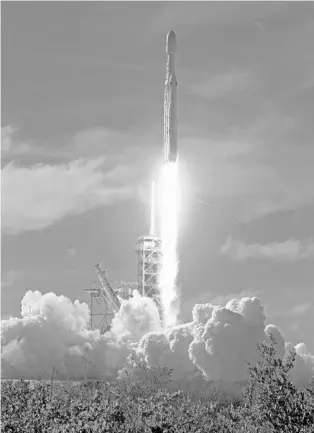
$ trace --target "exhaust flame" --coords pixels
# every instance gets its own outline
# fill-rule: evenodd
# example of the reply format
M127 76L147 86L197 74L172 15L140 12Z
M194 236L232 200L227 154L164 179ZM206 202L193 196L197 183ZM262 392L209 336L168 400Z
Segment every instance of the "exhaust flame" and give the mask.
M177 321L177 312L174 303L177 298L176 279L178 271L177 248L178 225L177 221L179 196L178 179L178 162L170 162L163 165L161 184L161 233L162 255L162 262L160 279L161 293L161 299L164 311L164 327L174 326Z

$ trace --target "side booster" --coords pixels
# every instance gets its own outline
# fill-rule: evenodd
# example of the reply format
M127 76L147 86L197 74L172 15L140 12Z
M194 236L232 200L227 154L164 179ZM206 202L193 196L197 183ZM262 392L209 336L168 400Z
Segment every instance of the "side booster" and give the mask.
M178 154L177 135L177 82L175 72L175 54L177 49L176 42L176 34L171 30L168 34L166 40L166 51L167 57L164 102L164 161L165 163L177 161Z

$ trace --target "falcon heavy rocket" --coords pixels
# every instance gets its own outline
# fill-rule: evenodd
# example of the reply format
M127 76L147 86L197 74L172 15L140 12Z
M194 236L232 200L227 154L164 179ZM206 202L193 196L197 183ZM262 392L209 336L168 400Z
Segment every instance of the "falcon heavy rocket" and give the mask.
M164 163L175 162L177 161L178 154L177 137L177 82L175 72L175 55L177 47L176 46L176 34L171 30L168 34L166 40L166 51L167 57L164 102Z

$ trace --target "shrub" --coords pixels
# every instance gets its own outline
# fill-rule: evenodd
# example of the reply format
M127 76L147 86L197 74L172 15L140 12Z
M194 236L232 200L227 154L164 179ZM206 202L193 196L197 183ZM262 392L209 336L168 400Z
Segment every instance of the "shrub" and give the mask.
M245 393L245 408L250 410L252 419L256 424L261 426L265 424L277 432L314 432L314 392L309 388L306 390L299 390L293 385L289 379L289 373L293 367L295 359L295 354L291 353L283 359L276 357L276 352L275 347L276 343L275 338L271 335L271 346L264 343L259 344L258 346L261 357L260 361L254 366L249 365L250 380Z
M26 380L1 382L2 416L1 432L10 433L55 433L59 432L98 433L204 433L258 433L287 432L314 433L314 392L309 389L304 391L297 390L288 379L294 360L293 355L283 360L275 357L274 339L270 345L259 344L260 360L255 366L249 366L250 379L244 393L238 396L211 387L208 383L203 386L203 391L198 393L176 389L171 381L171 370L167 369L149 368L142 363L135 366L134 374L128 375L114 383L96 382L69 387L67 383L57 382L37 382L32 386Z

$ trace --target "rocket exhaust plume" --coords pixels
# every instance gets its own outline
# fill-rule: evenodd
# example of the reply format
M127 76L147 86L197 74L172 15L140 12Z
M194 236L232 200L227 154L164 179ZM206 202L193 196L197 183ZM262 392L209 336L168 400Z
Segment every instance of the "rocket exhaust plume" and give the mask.
M162 169L161 190L161 230L162 252L162 263L160 279L161 295L164 312L164 325L167 327L175 325L177 320L177 314L174 303L177 298L176 278L178 272L177 249L177 243L178 229L177 225L178 207L178 162L177 139L177 84L175 70L176 34L172 31L167 34L166 47L167 61L164 100L164 164Z
M175 302L178 297L177 292L176 281L178 270L177 245L178 229L177 219L178 209L178 176L177 163L168 163L163 166L161 186L161 236L162 262L160 279L161 295L161 299L163 304L164 316L164 325L167 327L175 325L177 320L177 314Z
M151 236L155 236L156 234L155 215L155 182L152 183L151 200L151 211L150 218L151 216L150 227L150 234Z

